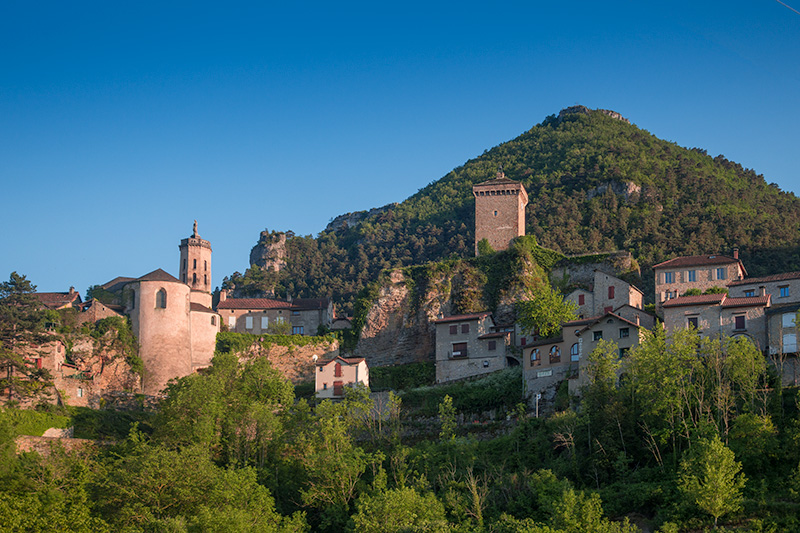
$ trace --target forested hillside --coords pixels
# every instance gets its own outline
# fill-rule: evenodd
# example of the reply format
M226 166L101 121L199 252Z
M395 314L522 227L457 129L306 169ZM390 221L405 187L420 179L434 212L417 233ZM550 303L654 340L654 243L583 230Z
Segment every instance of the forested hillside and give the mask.
M365 216L353 224L330 226L316 237L294 237L287 240L287 267L279 274L254 269L226 278L225 285L254 290L273 289L278 293L300 297L331 296L349 310L358 291L384 268L417 264L453 256L462 257L473 255L474 219L472 185L492 178L501 164L507 177L521 181L528 190L527 233L535 236L541 245L566 254L573 254L620 249L631 251L645 270L649 266L675 255L728 252L738 246L750 275L800 269L800 199L765 181L764 177L720 156L713 158L700 149L685 149L604 112L578 107L551 116L513 140L500 144L427 186L403 202Z

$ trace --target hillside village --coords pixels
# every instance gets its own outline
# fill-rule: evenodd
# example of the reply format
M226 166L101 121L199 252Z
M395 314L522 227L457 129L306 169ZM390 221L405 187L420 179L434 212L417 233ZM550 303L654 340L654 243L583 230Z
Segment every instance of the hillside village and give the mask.
M179 244L174 272L165 264L137 277L128 272L88 289L85 299L74 288L58 293L35 292L32 282L15 272L1 286L0 531L415 531L672 533L721 526L750 531L800 531L800 403L798 399L797 326L800 307L799 200L762 183L764 179L725 160L653 139L617 114L577 107L553 116L514 141L496 147L400 203L335 218L317 238L264 230L249 255L250 269L225 278L220 290L212 289L212 243L200 235L197 220ZM753 195L753 204L722 203L722 197ZM781 222L764 214L773 207Z
M564 259L550 274L550 283L569 281L564 299L574 310L574 318L560 324L558 336L541 336L537 328L526 330L516 319L513 305L454 314L448 304L429 307L418 329L408 327L407 309L375 299L369 312L386 314L382 323L361 329L359 340L350 354L338 341L323 342L308 355L294 358L285 374L294 381L313 377L318 397L343 398L347 385L369 384L369 368L425 361L435 361L435 382L440 384L482 376L508 367L521 366L525 395L529 402L553 400L561 384L568 384L569 393L578 397L586 383L588 358L602 340L614 342L622 365L629 350L637 346L647 331L663 327L669 335L682 328L694 328L704 337L747 338L772 362L779 358L784 385L797 385L797 314L800 307L800 271L750 278L736 248L730 255L720 254L676 257L653 266L655 306L647 312L644 292L630 281L635 260L624 252ZM78 323L97 323L107 318L129 318L142 368L138 374L118 358L92 357L92 343L75 345L57 335L28 351L28 365L51 372L54 391L51 401L96 407L120 396L139 394L159 396L168 382L210 366L217 344L216 336L221 330L259 336L277 334L312 337L352 329L352 318L337 315L331 298L241 297L236 290L221 289L212 306L211 274L212 244L200 237L195 220L192 235L180 241L178 278L159 268L138 278L118 277L93 288L93 297L84 302L73 288L64 293L36 293L41 306L50 310L75 310ZM518 182L506 178L501 168L494 178L474 185L476 256L504 251L525 235L526 189ZM279 271L284 260L282 252L269 246L259 252L271 262L271 268ZM408 280L399 269L389 275L389 286L404 287ZM262 240L281 244L286 238L263 233ZM336 369L328 376L327 365L334 362ZM513 298L531 298L518 291ZM2 396L13 400L10 388Z

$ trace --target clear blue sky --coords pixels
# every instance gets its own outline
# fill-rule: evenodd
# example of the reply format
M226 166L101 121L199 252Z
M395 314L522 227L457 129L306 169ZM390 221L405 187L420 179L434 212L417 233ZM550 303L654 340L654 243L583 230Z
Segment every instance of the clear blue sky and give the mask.
M159 267L177 275L179 239L189 236L194 218L214 249L213 283L218 286L224 276L247 268L249 251L264 228L316 235L335 215L400 201L483 151L516 136L565 107L576 104L616 110L638 126L682 146L703 148L754 169L785 190L800 192L800 154L797 129L800 122L800 15L774 0L715 2L466 2L270 3L32 2L7 0L0 5L0 278L5 281L12 270L25 274L43 291L81 290L119 275L140 276ZM800 10L800 0L787 0L789 5Z

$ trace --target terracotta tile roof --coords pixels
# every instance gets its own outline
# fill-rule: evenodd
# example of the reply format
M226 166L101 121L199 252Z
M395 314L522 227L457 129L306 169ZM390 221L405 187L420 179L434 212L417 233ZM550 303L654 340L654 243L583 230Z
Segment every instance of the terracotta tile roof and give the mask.
M764 296L742 297L728 297L723 301L722 306L724 308L739 307L751 307L768 306L770 303L771 295L766 295Z
M159 268L139 278L134 281L151 281L174 282L181 283L178 279L173 276L162 269Z
M641 328L642 326L623 317L612 312L609 312L601 316L596 317L592 320L590 324L586 325L581 331L585 331L592 328L596 324L600 322L609 316L617 319L632 326L637 328Z
M717 305L721 303L725 300L726 296L725 294L709 294L705 295L683 296L667 300L663 303L663 307L675 307L693 305Z
M699 255L697 256L687 256L677 257L655 265L651 268L679 268L693 266L720 265L724 264L741 263L741 261L731 257L720 255Z
M324 366L337 360L340 360L346 364L351 365L359 364L361 362L366 360L363 358L345 358L338 356L332 359L328 360L317 361L315 366Z
M491 315L491 312L483 312L479 313L459 315L456 315L448 317L441 318L433 321L437 324L452 322L466 321L479 320Z
M571 327L585 325L593 322L603 317L605 315L599 315L595 316L566 322L561 327Z
M202 312L215 314L215 312L211 309L198 303L192 302L190 304L190 311Z
M292 309L292 304L288 302L279 300L264 298L229 298L218 304L217 309Z
M307 298L303 299L297 298L299 299L294 299L291 303L293 309L326 309L329 304L329 298Z
M35 293L35 295L41 304L50 309L56 309L73 304L80 304L81 300L80 293L76 291L71 292L51 292Z
M796 279L800 278L800 271L792 272L777 274L754 278L750 278L734 281L728 284L728 286L737 286L761 283L782 281Z
M504 337L510 335L511 332L505 331L501 331L499 332L492 332L484 334L479 336L478 339L482 339L499 338Z

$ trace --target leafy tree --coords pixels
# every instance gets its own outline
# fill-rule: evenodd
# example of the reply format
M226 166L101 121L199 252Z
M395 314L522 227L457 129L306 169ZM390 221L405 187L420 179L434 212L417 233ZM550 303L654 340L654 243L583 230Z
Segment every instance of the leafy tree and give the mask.
M38 345L46 340L43 328L44 314L35 295L36 287L22 275L12 272L9 281L0 284L0 390L8 389L8 399L25 399L43 392L52 384L50 375L46 370L38 369L27 364L26 357L34 353Z
M712 439L703 441L681 462L679 489L702 510L713 517L716 529L719 517L740 510L742 502L742 493L746 480L745 476L741 473L741 464L735 461L734 453L722 443L717 434Z
M576 319L575 311L578 307L573 302L564 300L558 290L554 289L547 283L542 283L529 289L525 299L517 302L515 306L518 322L523 331L537 331L539 335L546 338L557 335L560 331L562 323Z
M449 395L445 395L439 405L439 417L440 429L439 438L443 441L451 441L455 439L456 423L456 410L453 404L453 400Z
M372 495L364 495L359 498L357 504L357 512L353 517L356 531L367 533L398 533L411 531L442 532L450 531L445 514L444 504L432 493L421 494L411 487L401 487L382 491Z

